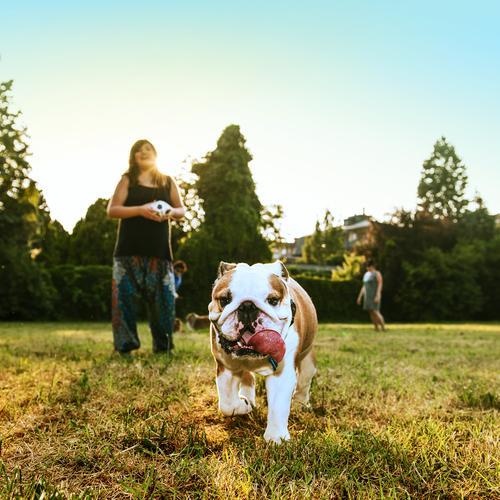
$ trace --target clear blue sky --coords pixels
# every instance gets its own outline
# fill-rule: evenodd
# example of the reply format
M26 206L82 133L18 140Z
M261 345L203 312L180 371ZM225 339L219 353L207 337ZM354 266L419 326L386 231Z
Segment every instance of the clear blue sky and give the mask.
M147 137L158 147L161 170L176 174L187 157L200 158L213 147L225 125L239 123L254 157L251 166L262 203L281 203L285 210L284 232L289 238L310 232L327 207L339 219L365 210L379 219L396 207L414 208L421 163L430 155L434 141L445 134L468 166L470 195L479 190L491 212L500 212L500 4L496 2L386 2L380 1L240 2L202 1L146 2L40 2L30 1L1 3L0 80L14 79L14 105L23 111L23 120L31 133L33 175L46 195L53 216L70 229L97 197L109 197L126 165L129 148L137 138Z

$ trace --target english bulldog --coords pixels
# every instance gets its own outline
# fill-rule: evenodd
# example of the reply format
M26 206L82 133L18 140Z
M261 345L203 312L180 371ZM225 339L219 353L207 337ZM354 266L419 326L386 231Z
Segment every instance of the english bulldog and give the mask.
M317 328L317 317L313 303L302 287L290 277L286 268L280 261L270 264L220 263L218 275L213 287L212 298L208 308L211 325L211 347L217 369L216 381L219 409L225 416L248 414L255 406L255 373L265 376L268 407L268 416L264 439L276 443L290 439L288 424L292 396L306 407L309 403L309 394L311 382L316 370L313 349L313 341Z

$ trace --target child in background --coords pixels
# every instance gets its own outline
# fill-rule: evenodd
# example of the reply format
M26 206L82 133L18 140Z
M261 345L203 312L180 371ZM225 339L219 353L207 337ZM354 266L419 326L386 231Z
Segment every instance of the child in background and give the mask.
M182 276L188 269L187 265L184 261L180 260L176 260L173 265L174 271L174 279L176 295L176 299L178 297L177 292L179 288L182 283Z

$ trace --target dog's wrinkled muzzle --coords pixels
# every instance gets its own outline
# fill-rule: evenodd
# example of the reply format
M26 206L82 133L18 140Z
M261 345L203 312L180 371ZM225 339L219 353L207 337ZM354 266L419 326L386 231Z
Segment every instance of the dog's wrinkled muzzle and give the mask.
M253 324L257 319L260 313L260 311L255 305L252 301L245 301L240 304L237 310L237 316L239 321L244 325L245 329L253 330Z
M239 309L242 304L248 302L252 303L254 307L269 316L272 321L277 322L279 321L279 319L273 308L267 303L256 298L249 297L245 297L241 299L233 302L227 305L222 312L218 320L219 325L222 325L230 315Z

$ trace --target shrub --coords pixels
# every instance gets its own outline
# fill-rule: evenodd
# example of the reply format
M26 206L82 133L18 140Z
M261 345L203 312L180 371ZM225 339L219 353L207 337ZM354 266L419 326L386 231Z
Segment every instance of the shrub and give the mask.
M302 265L291 264L286 266L291 276L294 278L297 276L306 277L317 278L330 279L332 271L330 267L322 266L306 265L302 264Z
M396 303L400 306L403 317L411 321L425 321L464 320L473 318L481 311L483 296L481 288L477 282L477 272L482 256L473 246L457 246L452 252L446 253L438 248L431 248L423 252L422 259L418 264L403 263L404 278L395 299Z
M57 319L104 320L111 320L111 286L112 270L111 266L98 265L76 266L67 264L67 265L56 266L50 269L53 284L57 290L54 307Z
M310 296L316 308L319 321L346 322L362 320L366 320L367 316L363 311L356 303L357 295L361 286L361 282L356 280L337 282L325 279L298 276L294 278L306 291Z
M57 292L52 285L50 274L41 266L37 265L29 256L16 254L16 249L15 248L3 248L1 253L0 278L0 320L27 320L46 319L50 317L53 307L53 303Z

